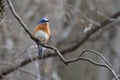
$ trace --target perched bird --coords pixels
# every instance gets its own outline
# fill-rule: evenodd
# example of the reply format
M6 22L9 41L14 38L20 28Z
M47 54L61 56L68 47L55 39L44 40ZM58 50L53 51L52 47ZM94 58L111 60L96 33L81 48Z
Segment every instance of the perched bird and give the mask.
M47 18L41 18L38 24L34 29L33 33L36 39L37 38L40 42L41 44L45 44L49 39L50 38L50 34L49 21ZM38 57L42 57L43 55L43 47L37 47L39 48L38 53Z

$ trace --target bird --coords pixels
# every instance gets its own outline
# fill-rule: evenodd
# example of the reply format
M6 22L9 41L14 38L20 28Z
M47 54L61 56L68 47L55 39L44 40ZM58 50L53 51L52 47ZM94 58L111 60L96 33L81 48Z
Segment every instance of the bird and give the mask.
M47 18L41 18L36 26L33 31L33 33L34 37L38 39L40 43L40 44L44 44L48 42L50 38L50 32L49 23L49 19ZM43 47L41 46L40 48L38 44L38 57L43 57Z

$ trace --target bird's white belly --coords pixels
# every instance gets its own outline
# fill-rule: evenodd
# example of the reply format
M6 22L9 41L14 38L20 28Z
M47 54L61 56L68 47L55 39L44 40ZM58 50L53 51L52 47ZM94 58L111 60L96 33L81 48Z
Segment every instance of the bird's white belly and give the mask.
M47 32L46 34L44 31L38 31L35 33L35 37L40 40L41 43L46 43L46 41L48 38Z

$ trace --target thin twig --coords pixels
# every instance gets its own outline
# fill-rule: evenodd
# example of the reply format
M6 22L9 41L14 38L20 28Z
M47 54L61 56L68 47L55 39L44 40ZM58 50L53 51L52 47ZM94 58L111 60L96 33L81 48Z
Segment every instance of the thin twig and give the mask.
M85 49L79 56L80 57L87 52L91 52L96 54L104 60L109 67L113 69L112 65L102 56L102 54L94 50L89 49Z
M113 69L112 70L109 66L99 63L98 63L88 58L80 57L76 58L66 61L68 62L66 63L70 63L82 60L85 61L87 61L97 66L99 66L107 68L113 75L116 80L120 80L119 79Z
M22 68L22 69L19 70L22 72L24 72L28 74L32 75L36 78L37 78L37 74L32 71L28 70Z
M111 71L116 79L117 80L119 80L117 76L117 75L113 69L114 69L110 63L102 56L102 54L94 50L88 49L85 50L81 53L79 57L80 57L84 54L86 53L84 52L91 52L98 55L98 56L102 58L109 67L111 70Z

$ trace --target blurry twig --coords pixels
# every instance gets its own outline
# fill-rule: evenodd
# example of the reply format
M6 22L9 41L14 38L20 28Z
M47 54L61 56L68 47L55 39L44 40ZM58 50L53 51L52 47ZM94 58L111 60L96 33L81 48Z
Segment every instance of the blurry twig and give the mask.
M98 22L89 18L90 17L86 16L84 12L79 9L75 8L74 11L75 12L76 12L82 15L85 19L91 23L92 23L97 26L101 26L102 25ZM73 8L74 7L68 4L66 4L66 7L71 8ZM72 10L73 10L74 9L72 9Z
M120 59L120 54L117 52L110 39L105 36L103 36L102 40L103 38L103 41L109 49L111 53L115 55L116 57Z
M111 21L115 21L115 19L114 18L110 18L103 13L99 11L97 11L98 14Z
M1 65L2 65L13 66L11 67L16 66L11 62L5 61L1 61L0 64Z
M14 57L16 58L20 57L24 55L26 54L24 53L28 53L28 57L31 58L32 56L31 52L32 54L32 50L37 49L37 45L33 45L31 46L27 49L26 49L19 54Z
M19 70L22 72L26 72L24 73L30 74L37 78L37 74L32 71L28 70L22 68L22 69Z

